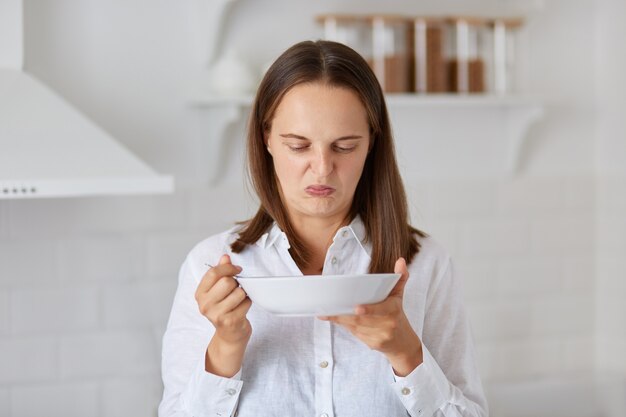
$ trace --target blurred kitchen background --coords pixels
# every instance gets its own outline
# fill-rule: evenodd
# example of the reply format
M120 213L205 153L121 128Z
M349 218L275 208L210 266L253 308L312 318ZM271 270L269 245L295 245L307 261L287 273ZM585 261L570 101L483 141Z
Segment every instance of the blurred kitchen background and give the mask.
M280 52L297 41L324 37L324 26L315 17L326 14L389 14L413 16L513 16L523 18L523 25L515 31L515 84L504 94L389 95L399 160L410 197L412 221L447 247L462 274L485 388L494 417L622 417L626 415L626 92L626 24L626 3L622 0L424 0L420 1L258 0L23 0L23 70L48 86L156 171L175 178L174 193L100 196L51 197L0 198L0 416L155 417L162 390L160 378L160 343L176 286L178 268L193 244L251 215L256 203L244 184L243 144L250 94L265 68ZM76 155L86 165L99 163L97 155ZM25 158L11 163L36 170L38 164ZM12 150L0 136L0 154ZM57 152L72 156L77 150L63 147ZM8 110L12 103L0 103L0 114Z

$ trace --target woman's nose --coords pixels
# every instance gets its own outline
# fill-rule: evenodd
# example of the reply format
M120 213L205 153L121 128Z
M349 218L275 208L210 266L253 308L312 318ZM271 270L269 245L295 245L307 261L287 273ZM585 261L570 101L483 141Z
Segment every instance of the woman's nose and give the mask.
M332 173L333 169L334 162L332 156L329 151L325 150L321 150L314 155L313 160L311 164L312 169L315 174L320 177L326 177Z

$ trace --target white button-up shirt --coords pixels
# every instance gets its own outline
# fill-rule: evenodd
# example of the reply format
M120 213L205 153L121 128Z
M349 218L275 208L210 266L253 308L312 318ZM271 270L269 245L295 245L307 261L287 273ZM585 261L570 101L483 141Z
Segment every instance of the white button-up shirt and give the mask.
M230 254L233 263L242 267L241 276L302 275L290 254L286 235L275 225L259 241L239 254L232 253L229 246L237 237L236 228L202 241L192 249L181 267L178 286L163 343L162 370L164 393L159 409L159 417L228 417L383 417L410 416L481 417L487 415L487 407L475 360L469 325L463 306L460 284L447 253L431 238L418 238L422 248L408 267L409 279L405 287L403 303L405 313L423 344L423 363L406 377L398 377L383 354L368 347L339 325L309 317L283 317L272 315L253 304L247 315L253 329L241 370L232 378L225 378L205 372L205 353L215 328L200 312L194 296L197 286L207 270L205 263L216 265L222 253ZM359 217L338 231L326 255L323 271L325 275L367 273L370 260L371 246L364 242L365 230Z

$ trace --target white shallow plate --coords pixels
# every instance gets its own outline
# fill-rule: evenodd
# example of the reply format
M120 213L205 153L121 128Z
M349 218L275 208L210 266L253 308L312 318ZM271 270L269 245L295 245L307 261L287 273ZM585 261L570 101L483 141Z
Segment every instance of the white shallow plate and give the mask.
M316 316L354 314L354 307L360 304L373 304L384 300L391 291L400 277L400 274L391 273L387 274L331 275L317 275L274 277L239 277L238 281L253 302L267 311L280 316Z

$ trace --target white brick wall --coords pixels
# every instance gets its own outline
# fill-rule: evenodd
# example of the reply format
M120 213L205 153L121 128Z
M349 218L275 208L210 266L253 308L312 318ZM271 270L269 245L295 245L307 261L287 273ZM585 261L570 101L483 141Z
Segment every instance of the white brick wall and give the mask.
M561 262L550 257L532 257L532 258L508 260L497 262L497 273L500 278L497 283L498 293L503 297L507 297L526 296L535 297L547 294L553 294L558 292L561 288L562 277L563 273L562 271Z
M530 250L530 232L528 222L515 219L510 220L498 218L488 220L483 220L471 221L464 225L462 229L462 237L461 254L465 257L477 257L485 259L497 259L501 257L515 258L528 257Z
M608 372L626 372L626 361L623 353L626 349L626 291L626 239L624 235L626 231L626 175L622 177L599 177L597 195L596 264L595 273L597 281L596 286L596 328L597 336L595 348L595 358L599 369Z
M9 296L8 292L0 290L0 337L8 335L9 330Z
M594 207L595 184L593 178L574 176L570 177L524 178L520 177L495 182L478 180L413 182L407 188L422 227L443 244L452 254L464 284L465 295L477 345L482 374L487 383L500 380L592 371L594 364L589 357L593 339L595 309L593 292L595 287L594 252Z
M146 250L145 278L161 277L167 279L178 274L179 268L188 253L194 245L215 231L206 230L206 227L198 227L198 230L191 233L154 233L147 236L145 240Z
M148 331L131 330L127 331L109 331L60 337L60 354L59 358L60 374L61 378L71 378L143 376L148 375L158 378L159 374L159 360L155 342L152 333Z
M8 389L6 389L0 388L0 415L5 416L9 416L10 414L10 394Z
M59 373L58 346L57 341L52 338L41 338L37 337L23 338L12 337L0 339L0 386L7 386L22 382L43 382L56 380Z
M108 283L116 281L125 281L136 279L144 272L146 259L143 242L139 234L117 234L107 233L60 239L58 246L59 272L61 282L67 282L67 286L73 283L81 284L87 282L97 282Z
M58 417L100 417L99 384L90 380L70 383L42 384L16 387L11 390L11 417L31 417L35 416Z
M38 239L31 239L18 241L8 240L0 242L0 285L5 286L20 286L28 284L41 283L45 283L49 285L58 281L58 260L56 250L56 243L53 241Z
M102 389L102 398L103 408L102 417L155 417L157 408L162 395L162 386L161 382L153 378L135 378L119 379L105 380Z
M32 334L53 335L61 333L86 331L96 328L98 324L99 306L97 288L82 285L76 287L48 289L35 288L21 289L14 290L11 294L10 306L11 332L16 335L28 335Z
M115 203L95 204L87 200L76 200L81 209L73 209L70 202L18 203L23 210L11 209L8 218L11 224L27 223L28 216L41 216L48 210L64 209L42 239L34 237L34 228L17 240L14 236L0 240L0 399L5 389L5 402L12 404L10 417L38 411L26 399L46 389L59 395L53 408L61 409L74 385L84 385L85 401L77 404L76 414L101 416L153 415L162 391L159 373L161 339L175 289L178 270L186 254L196 242L244 217L247 203L242 202L239 213L215 202L225 200L228 190L191 189L168 198L147 199L174 210L149 209L144 198L114 199ZM518 179L507 181L464 180L456 185L453 181L417 181L408 186L415 223L444 245L452 254L463 284L485 384L505 379L526 378L591 371L593 351L595 269L593 246L594 206L589 204L594 194L594 182L576 178ZM115 224L115 207L129 208L131 219L122 218ZM104 224L91 225L84 219L104 218ZM91 213L79 215L75 225L71 219L87 206ZM617 351L605 342L602 349L613 356ZM137 211L153 213L140 220ZM611 279L606 285L618 285Z
M150 282L137 282L112 285L103 290L103 308L104 328L109 329L149 328L153 326L160 326L167 322L169 315L177 282L174 278L176 274L172 274L170 281Z

